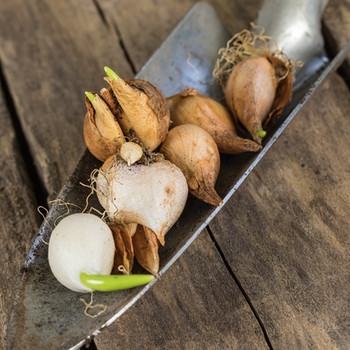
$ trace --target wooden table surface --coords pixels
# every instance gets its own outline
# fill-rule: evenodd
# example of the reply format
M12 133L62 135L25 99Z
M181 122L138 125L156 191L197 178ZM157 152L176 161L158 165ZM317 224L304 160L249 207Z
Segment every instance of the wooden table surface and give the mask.
M99 350L132 349L350 349L350 138L349 59L340 71L332 75L309 104L293 121L267 154L209 226L151 290L111 326L98 335L91 346ZM116 67L120 76L132 78L196 1L145 0L141 1L123 0L12 0L0 2L0 231L0 349L5 349L8 317L18 276L25 257L42 221L36 207L55 197L85 149L82 133L84 111L84 90L97 91L101 86L101 71L105 65ZM350 38L350 0L330 0L324 14L324 31L329 54L334 55ZM231 34L247 28L257 15L262 1L226 0L210 0Z

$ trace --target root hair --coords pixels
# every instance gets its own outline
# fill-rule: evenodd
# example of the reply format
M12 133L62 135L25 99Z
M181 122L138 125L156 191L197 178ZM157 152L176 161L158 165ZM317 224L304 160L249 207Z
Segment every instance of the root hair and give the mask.
M90 295L90 301L88 302L82 298L78 299L85 305L84 314L85 315L91 318L95 318L101 315L107 311L108 306L104 304L93 304L94 300L93 292L91 292ZM94 313L92 313L90 312L96 309L98 309L100 310Z
M244 59L249 57L264 56L270 55L274 52L281 52L278 47L277 42L272 37L264 35L265 28L257 26L253 23L251 23L252 30L245 29L235 35L227 42L226 46L218 50L218 57L213 72L213 76L223 88L230 73L235 65ZM275 50L271 52L270 46L272 43L275 48Z

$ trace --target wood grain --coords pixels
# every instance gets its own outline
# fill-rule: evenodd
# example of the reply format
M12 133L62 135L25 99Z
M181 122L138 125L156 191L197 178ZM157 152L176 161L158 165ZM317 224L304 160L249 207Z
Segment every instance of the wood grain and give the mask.
M336 45L336 49L340 50L346 43L350 39L349 35L350 21L349 13L350 5L350 0L335 1L337 0L330 0L325 10L324 15L324 21L329 30L332 34L334 41Z
M349 91L343 81L349 81L350 74L348 69L342 76L333 75L306 110L296 118L265 158L210 226L215 242L205 230L180 259L148 293L114 324L95 339L98 350L122 348L261 349L267 348L288 349L312 348L348 349L350 324L349 307L349 191L350 171L348 163L349 133ZM76 0L60 1L38 0L0 1L0 67L13 103L13 111L9 111L1 86L0 101L0 235L2 239L0 263L4 267L0 274L0 348L5 348L7 317L20 268L41 220L36 210L40 191L33 184L39 183L53 199L85 148L82 135L82 122L85 111L84 90L96 91L103 86L103 65L109 65L122 76L131 77L141 68L195 1L148 0L131 2L127 0ZM226 27L233 33L247 27L256 17L261 1L210 0ZM349 0L330 0L325 12L324 22L336 51L348 40L350 5ZM34 182L28 164L33 163L38 175ZM30 156L27 160L23 147L28 145Z
M130 75L130 69L115 33L105 25L93 1L27 1L15 0L0 3L0 29L2 37L2 44L0 50L4 74L6 75L20 121L41 178L51 197L55 197L67 177L74 168L85 147L82 134L83 119L85 112L84 91L97 91L105 85L103 67L117 61L120 75Z
M37 204L35 196L35 189L31 185L30 177L28 176L26 167L19 144L5 99L2 91L0 91L0 165L0 239L1 243L0 252L0 264L1 268L0 277L0 349L5 349L6 334L7 328L7 320L11 307L12 297L16 290L16 285L26 254L30 247L31 242L37 233L40 218L36 211Z
M349 289L350 273L350 222L348 214L350 210L350 165L348 159L350 125L349 121L350 105L347 88L339 76L333 75L311 103L291 124L228 204L210 225L217 242L262 320L273 348L287 349L346 349L350 341Z
M330 0L328 5L325 10L324 17L324 35L326 38L326 47L330 55L334 55L342 49L350 39L349 33L350 29L350 18L349 14L350 8L350 0L344 0L340 2L335 0ZM343 77L349 88L350 86L350 54L339 69L340 73Z
M99 0L100 7L107 21L112 28L116 28L126 49L135 72L138 72L150 57L159 47L176 25L197 1L193 0L180 0L176 2L176 7L171 0L145 0L138 3L137 7L129 6L129 0ZM247 27L256 17L261 1L243 1L211 0L207 2L213 6L226 27L231 33L235 33Z
M205 349L268 349L263 333L253 313L222 260L208 234L205 230L196 241L146 295L125 314L120 317L115 323L96 338L96 343L99 350L106 349L112 350L119 349L202 349L205 344Z

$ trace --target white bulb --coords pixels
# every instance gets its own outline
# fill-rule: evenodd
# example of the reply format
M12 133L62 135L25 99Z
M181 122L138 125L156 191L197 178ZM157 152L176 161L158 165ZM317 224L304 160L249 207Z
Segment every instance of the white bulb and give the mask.
M111 231L107 224L94 214L75 213L68 216L62 219L52 232L50 239L48 253L48 261L53 274L60 283L71 290L78 292L91 292L92 290L84 285L80 280L80 273L107 275L111 273L114 261L115 248L113 236Z

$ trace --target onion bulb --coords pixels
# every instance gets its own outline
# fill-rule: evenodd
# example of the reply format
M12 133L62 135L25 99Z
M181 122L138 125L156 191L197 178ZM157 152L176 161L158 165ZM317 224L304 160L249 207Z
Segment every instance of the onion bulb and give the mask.
M168 98L168 102L170 107L172 125L175 126L183 124L194 124L199 126L208 132L216 142L219 152L227 154L237 154L245 152L258 152L262 147L251 140L239 137L237 133L235 125L229 110L223 105L210 97L200 93L196 89L190 88Z
M164 154L165 158L169 160L181 169L185 176L191 193L196 197L211 205L218 206L222 203L222 199L217 193L214 187L220 170L220 156L217 145L209 133L197 125L191 124L184 124L175 127L170 130L166 139L159 151Z
M125 81L109 68L105 67L107 76L105 79L109 84L119 106L118 110L117 119L123 131L126 136L132 135L137 137L142 144L144 148L151 152L157 148L164 140L168 131L170 123L170 111L166 100L159 89L148 82L143 80L136 80Z
M48 252L48 259L51 270L53 274L60 283L71 290L79 292L91 292L92 289L83 284L79 276L83 272L87 274L108 275L111 273L114 261L115 250L112 232L106 223L96 216L92 214L76 213L63 218L53 230L50 238Z
M106 211L111 221L118 223L136 223L147 227L153 231L157 236L161 244L164 245L164 237L167 232L173 225L177 221L183 210L187 199L188 191L187 183L183 174L179 168L165 159L147 164L142 164L136 163L129 166L124 160L117 156L111 156L103 165L98 173L96 180L96 190L98 198L102 206Z

